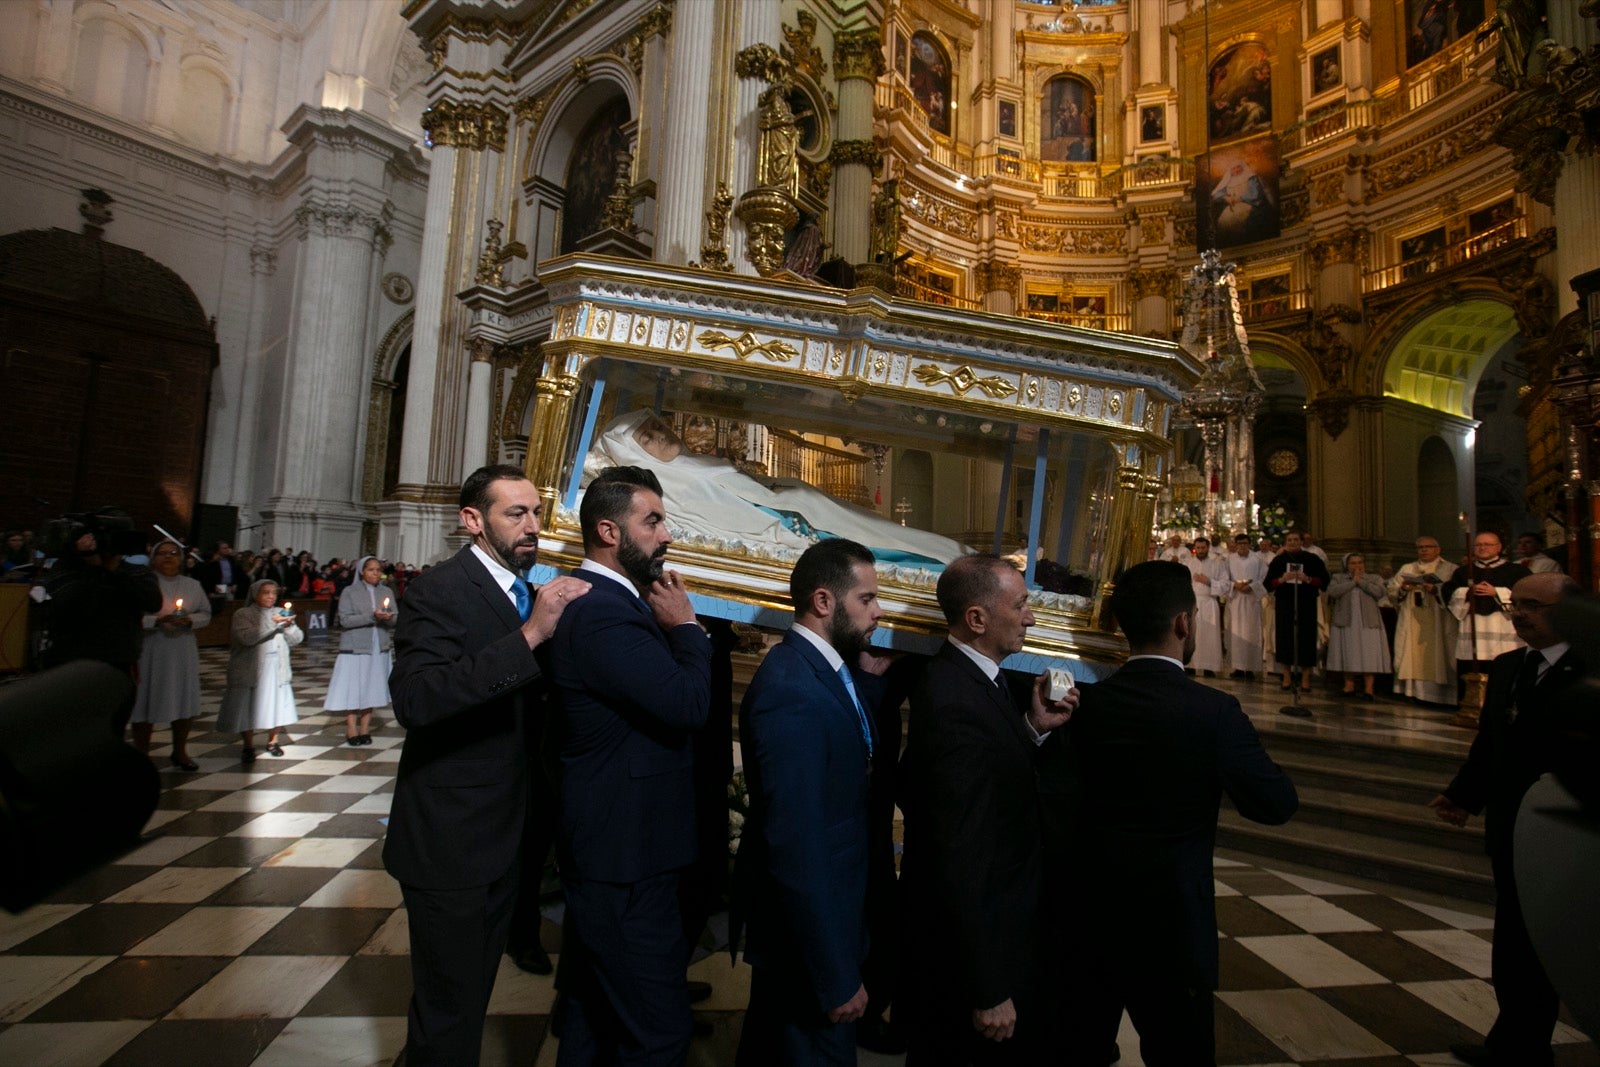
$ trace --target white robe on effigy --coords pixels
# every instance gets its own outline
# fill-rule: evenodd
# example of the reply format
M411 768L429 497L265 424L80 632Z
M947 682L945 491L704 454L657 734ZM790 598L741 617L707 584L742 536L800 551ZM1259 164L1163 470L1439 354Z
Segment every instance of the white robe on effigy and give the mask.
M1222 615L1221 604L1230 589L1227 565L1221 558L1211 555L1203 560L1192 556L1184 562L1191 572L1197 602L1195 651L1188 666L1196 670L1218 671L1223 669ZM1209 581L1198 580L1203 574Z
M1262 670L1264 656L1262 599L1267 595L1264 582L1267 566L1259 553L1249 552L1243 556L1233 553L1226 555L1229 589L1226 607L1227 650L1230 670L1254 672ZM1239 583L1249 583L1249 588L1238 588Z

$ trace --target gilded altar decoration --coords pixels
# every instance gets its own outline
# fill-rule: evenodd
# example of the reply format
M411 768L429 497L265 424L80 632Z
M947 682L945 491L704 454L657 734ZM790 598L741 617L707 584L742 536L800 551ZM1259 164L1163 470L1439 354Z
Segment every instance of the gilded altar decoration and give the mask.
M1346 228L1335 232L1324 234L1311 242L1308 249L1312 264L1318 270L1337 263L1365 264L1367 257L1368 233L1363 230Z
M901 200L906 213L932 227L954 236L974 241L978 239L978 212L931 195L920 189L914 189L912 195Z
M1176 272L1170 269L1152 268L1148 269L1136 268L1128 272L1127 279L1136 300L1151 297L1170 297L1176 281Z
M489 234L478 261L474 279L478 284L496 287L504 287L504 263L500 236L503 229L503 223L497 219L488 219L485 224Z
M490 149L503 152L506 143L508 115L504 110L493 104L463 104L446 99L440 101L423 112L421 123L430 144L473 150Z
M882 153L874 142L868 138L861 140L843 140L835 141L829 153L829 161L837 166L848 165L863 165L875 172L881 167Z
M1368 169L1366 181L1366 200L1371 202L1421 180L1434 177L1439 171L1467 157L1491 147L1496 130L1504 125L1517 111L1516 101L1501 113L1497 101L1495 106L1421 146L1389 158ZM1536 122L1535 116L1518 114L1517 123ZM1563 143L1567 135L1562 133Z
M764 187L780 189L792 195L796 190L798 174L797 160L800 131L799 124L787 98L789 87L788 82L779 82L760 95L759 138L757 169L757 183Z
M814 42L817 25L815 17L808 11L802 9L797 12L797 27L783 26L784 43L779 53L789 65L791 70L808 75L818 82L826 72L827 64Z
M1023 249L1030 252L1084 256L1121 254L1126 251L1127 228L1123 226L1093 226L1070 222L1063 223L1022 223L1019 228L1019 236Z
M745 331L735 338L720 331L708 330L699 334L695 339L702 348L710 350L726 347L731 349L740 361L747 361L752 355L760 355L774 363L790 363L799 354L795 346L779 339L762 341L749 331Z
M1167 227L1171 217L1168 213L1147 212L1139 215L1140 239L1141 246L1156 246L1166 244Z
M883 185L873 199L871 213L871 230L869 246L869 261L892 267L898 255L901 225L900 220L901 205L898 179L892 179Z
M1007 292L1015 294L1020 286L1021 278L1021 270L1019 266L994 260L988 260L977 263L974 270L974 279L979 291L986 293L995 292Z
M1517 93L1496 122L1492 135L1494 142L1510 150L1520 177L1516 188L1551 206L1567 152L1592 153L1600 146L1600 45L1591 45L1585 52L1549 39L1534 43L1540 21L1539 7L1530 0L1503 0L1497 5L1496 22L1500 31L1500 50L1494 79ZM1600 16L1593 2L1580 7L1579 16L1592 19Z
M658 4L641 18L639 22L639 29L647 39L658 35L665 37L671 35L672 15L671 8L663 4Z
M725 181L719 181L711 204L705 212L705 236L702 244L700 264L707 269L730 272L734 269L727 253L727 225L733 202L733 197Z
M1003 399L1017 392L1017 385L997 376L980 379L970 366L963 365L953 372L943 370L931 363L917 365L912 374L924 384L930 386L949 384L956 395L963 396L975 386L992 399Z
M636 229L633 218L633 201L631 189L632 155L625 147L616 153L615 183L612 192L606 201L601 218L602 226L632 234Z
M742 195L733 213L745 223L749 236L747 247L749 258L763 277L771 276L781 269L786 248L784 235L800 220L800 210L794 198L798 190L798 155L799 127L787 99L791 86L787 80L781 80L760 94L760 133L757 162L757 187Z
M761 42L741 50L736 56L735 69L740 78L756 78L774 85L786 79L790 73L787 61L769 45Z
M836 34L834 38L834 64L836 77L840 80L858 79L875 80L887 72L882 49L882 41L878 31L869 29Z

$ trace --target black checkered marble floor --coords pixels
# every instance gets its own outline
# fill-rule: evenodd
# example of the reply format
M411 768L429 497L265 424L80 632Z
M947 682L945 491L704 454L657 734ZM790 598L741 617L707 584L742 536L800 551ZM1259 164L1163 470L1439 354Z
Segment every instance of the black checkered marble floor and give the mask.
M330 647L297 649L295 687L302 717L283 756L240 766L237 738L214 734L210 715L198 724L191 750L201 769L189 775L169 768L166 747L155 750L166 786L143 845L20 916L0 915L0 1064L30 1066L116 1064L303 1067L392 1063L402 1047L410 987L406 922L398 887L381 868L380 848L403 732L381 712L370 748L342 747L343 718L320 713L333 658ZM1264 868L1239 858L1217 859L1222 985L1217 1006L1219 1064L1451 1065L1450 1043L1478 1041L1495 1015L1488 975L1491 925L1484 907ZM490 1008L485 1064L552 1064L556 1051L546 1029L553 996L550 979L530 976L504 962ZM690 974L713 983L713 998L698 1007L713 1033L695 1041L692 1064L730 1064L748 992L748 970L711 950L726 920L719 916ZM1600 1065L1594 1046L1565 1024L1557 1031L1558 1065ZM220 699L225 654L213 650L202 657L208 710ZM1124 1023L1121 1064L1138 1065L1137 1039ZM558 905L545 925L547 948L559 950ZM1359 729L1383 734L1382 716L1368 710ZM1397 720L1386 728L1400 736L1417 730ZM863 1052L861 1064L899 1063Z

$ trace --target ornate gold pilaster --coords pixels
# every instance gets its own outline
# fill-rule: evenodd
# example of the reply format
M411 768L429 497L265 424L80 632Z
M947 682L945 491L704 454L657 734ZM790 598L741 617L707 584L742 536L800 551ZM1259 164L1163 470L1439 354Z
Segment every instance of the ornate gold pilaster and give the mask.
M1137 460L1137 450L1127 445L1113 445L1120 456L1107 524L1109 530L1132 531L1144 479L1142 470ZM1110 609L1111 594L1114 588L1113 576L1119 574L1137 558L1142 558L1146 533L1139 531L1141 535L1138 555L1134 556L1130 549L1132 534L1108 544L1099 599L1102 614L1097 624L1107 632L1115 631L1115 621Z
M872 29L838 33L834 39L834 57L835 77L841 81L855 79L874 81L888 71L883 56L882 41L879 31Z
M641 18L638 25L640 31L646 40L657 35L664 37L670 36L672 25L672 13L670 8L663 4L652 9Z
M1176 270L1169 268L1137 268L1128 272L1127 278L1135 301L1151 297L1167 298L1172 295L1176 281Z
M728 243L727 226L734 199L725 181L719 181L711 204L705 212L705 234L701 250L700 265L707 269L731 273L734 269L727 252Z
M829 154L829 161L837 166L852 165L862 165L868 167L874 173L880 168L882 161L882 152L872 140L840 140L834 142Z
M979 261L974 270L974 279L979 291L984 293L1001 292L1018 293L1021 281L1021 271L1018 265L995 260Z
M789 76L789 67L787 61L768 44L758 43L742 50L736 55L735 70L740 78L756 78L771 84L777 84Z
M561 490L558 484L567 431L572 421L574 402L581 382L574 376L564 374L555 377L541 376L535 383L534 408L525 470L529 479L539 490L546 516L554 516L561 497Z
M1319 270L1338 263L1364 264L1366 260L1369 235L1363 230L1348 228L1320 236L1311 242L1308 249L1313 266Z
M490 103L459 103L445 98L429 108L422 115L421 123L431 144L462 149L503 151L506 146L508 114L504 109Z

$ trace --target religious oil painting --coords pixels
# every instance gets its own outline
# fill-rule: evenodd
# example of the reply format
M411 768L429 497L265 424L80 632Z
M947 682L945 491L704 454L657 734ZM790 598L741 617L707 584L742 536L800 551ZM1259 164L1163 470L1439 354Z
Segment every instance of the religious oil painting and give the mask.
M1472 33L1485 18L1485 0L1405 0L1407 66L1422 62L1465 35ZM1565 4L1571 0L1557 0Z
M1227 50L1212 63L1208 75L1208 119L1212 140L1221 141L1267 132L1271 127L1272 97L1272 61L1267 49L1257 42L1247 41Z
M605 203L615 186L617 169L617 154L629 145L622 128L630 117L626 100L619 98L600 111L576 140L573 154L569 162L562 212L561 250L563 254L578 250L579 242L600 230Z
M999 135L1010 137L1016 137L1016 103L1009 100L999 100L997 106L998 128Z
M897 32L895 40L895 70L904 78L909 78L909 56L908 37L902 32Z
M951 84L950 63L942 47L932 35L920 31L912 37L911 46L909 84L914 97L927 118L929 127L937 132L948 136L951 131Z
M1290 310L1290 275L1286 272L1254 279L1249 282L1248 299L1248 314L1252 316L1268 316L1281 314Z
M1223 249L1278 237L1281 231L1279 200L1279 182L1280 168L1277 139L1272 135L1214 150L1201 159L1202 200L1208 207L1217 247Z
M1334 89L1342 83L1343 79L1339 45L1336 44L1312 56L1311 63L1313 94L1319 94Z
M1156 142L1165 140L1165 107L1161 105L1147 105L1140 108L1140 136L1141 142Z
M1096 118L1094 89L1085 80L1070 76L1057 76L1045 85L1040 105L1040 158L1045 161L1064 162L1093 162L1096 158Z

